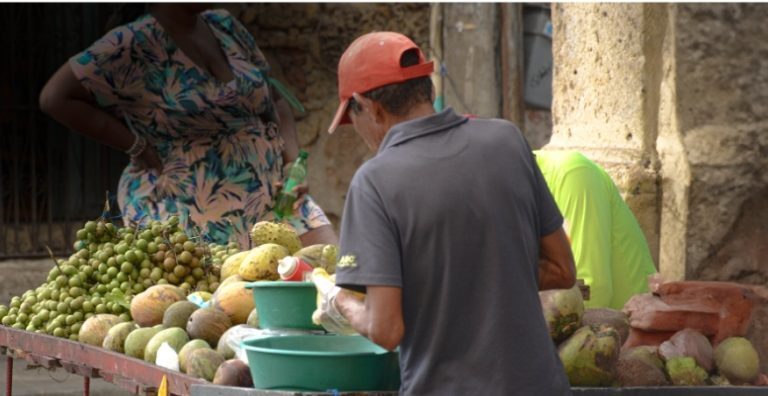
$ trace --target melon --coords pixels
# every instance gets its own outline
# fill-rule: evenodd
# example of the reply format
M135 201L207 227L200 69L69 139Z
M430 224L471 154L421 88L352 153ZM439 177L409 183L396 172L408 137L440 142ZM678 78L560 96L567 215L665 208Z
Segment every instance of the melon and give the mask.
M217 385L253 388L253 383L249 367L246 363L238 359L230 359L221 364L218 368L214 376L213 383Z
M242 324L247 322L248 317L251 312L255 308L255 304L253 296L253 290L245 288L247 282L233 282L221 288L213 300L213 306L227 314L233 324Z
M210 346L216 346L220 338L232 324L227 314L215 308L208 307L199 309L192 313L187 323L186 328L187 332L192 338L205 340Z
M189 340L189 336L185 333L183 329L174 327L174 328L165 329L160 331L151 338L147 344L145 349L143 358L146 361L154 364L156 360L158 350L163 343L167 342L171 348L178 352Z
M217 352L211 349L200 348L193 351L188 355L186 369L186 373L192 377L201 378L211 382L214 379L216 372L221 364L225 363L225 359Z
M113 326L108 332L103 341L102 347L115 352L124 353L124 344L127 337L132 331L139 327L133 322L125 322L123 323L119 323Z
M187 362L188 355L193 351L200 348L204 348L211 349L210 345L206 341L199 339L193 339L184 345L179 352L179 367L182 372L186 372Z
M149 328L141 328L134 330L128 334L124 343L124 353L129 356L139 359L143 359L146 346L152 337L163 329L159 326Z
M115 325L121 322L121 320L118 316L110 314L98 314L86 320L81 327L78 334L78 340L83 343L96 346L101 347L110 329Z
M186 300L182 300L174 303L166 309L163 316L162 325L166 328L176 327L185 328L188 320L192 313L199 308L196 304Z
M142 327L151 327L162 323L165 310L174 303L185 299L186 294L183 289L167 284L153 286L133 298L130 305L130 310L131 316L138 325Z
M239 268L239 274L243 279L248 281L265 280L275 280L279 279L279 275L277 271L278 265L278 261L284 257L289 255L289 250L282 246L274 243L265 243L251 250L249 254L243 260Z

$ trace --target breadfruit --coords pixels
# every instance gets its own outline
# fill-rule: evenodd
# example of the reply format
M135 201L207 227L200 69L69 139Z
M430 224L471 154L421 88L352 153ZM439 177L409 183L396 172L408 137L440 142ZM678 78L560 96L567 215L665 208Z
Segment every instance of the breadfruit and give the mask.
M265 243L251 250L249 254L242 262L239 269L239 274L245 281L268 280L275 280L279 279L279 275L277 271L278 265L278 260L290 254L289 251L284 247L280 245L272 243Z
M277 244L286 248L291 254L301 249L302 245L296 232L290 225L283 223L277 223L266 221L262 221L255 224L251 230L250 236L254 246L258 246L269 243Z

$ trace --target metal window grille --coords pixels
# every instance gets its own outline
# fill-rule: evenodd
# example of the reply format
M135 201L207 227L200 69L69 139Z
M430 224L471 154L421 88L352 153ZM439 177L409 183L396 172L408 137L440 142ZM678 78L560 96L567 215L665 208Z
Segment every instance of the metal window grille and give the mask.
M70 57L88 46L104 34L107 22L119 9L119 4L0 4L0 117L0 259L48 255L44 246L49 245L57 255L71 253L75 230L87 219L93 219L101 215L106 190L115 192L120 173L127 162L125 155L86 139L60 125L39 110L38 99L40 91L49 77Z

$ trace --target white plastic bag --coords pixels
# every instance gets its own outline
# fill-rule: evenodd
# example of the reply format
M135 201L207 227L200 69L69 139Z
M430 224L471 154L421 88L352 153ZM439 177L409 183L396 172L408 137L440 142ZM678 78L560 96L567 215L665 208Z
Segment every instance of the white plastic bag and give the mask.
M176 371L180 371L179 364L179 359L178 354L167 342L163 342L158 350L155 363L159 366L172 370Z

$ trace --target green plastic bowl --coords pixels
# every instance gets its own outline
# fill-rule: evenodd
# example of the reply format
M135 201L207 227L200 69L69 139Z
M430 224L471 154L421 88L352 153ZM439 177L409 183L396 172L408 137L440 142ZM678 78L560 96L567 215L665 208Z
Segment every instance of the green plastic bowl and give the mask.
M340 391L395 391L399 389L400 383L398 353L385 350L361 336L319 335L288 335L245 339L240 346L245 349L255 388L276 390L321 391L335 390Z
M323 328L312 323L312 314L316 308L317 291L313 283L309 282L277 281L260 281L247 284L246 288L253 289L253 296L259 319L259 327L266 329L296 329L319 330Z

